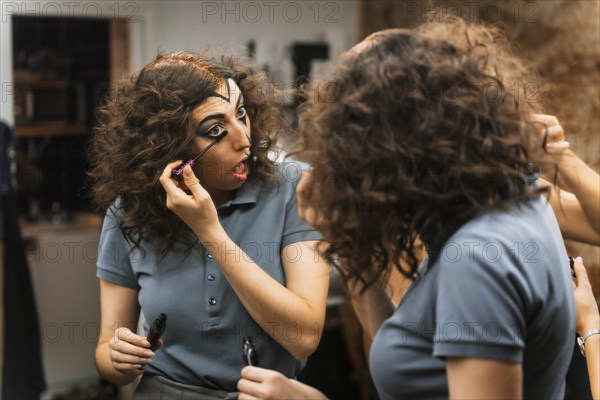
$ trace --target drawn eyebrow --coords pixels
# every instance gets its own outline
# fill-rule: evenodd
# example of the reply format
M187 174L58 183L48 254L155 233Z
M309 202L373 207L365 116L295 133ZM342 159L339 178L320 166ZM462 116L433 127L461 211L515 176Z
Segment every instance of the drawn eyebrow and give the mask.
M218 97L222 99L223 99L229 103L231 102L230 100L231 94L229 82L228 83L229 79L226 79L225 82L227 89L227 98L216 92L212 92L212 94L208 96L211 97Z
M208 116L204 118L203 119L198 125L200 127L207 121L213 119L225 119L225 114L220 113L218 114L213 114Z
M219 114L212 114L202 119L202 120L198 125L200 126L205 122L208 120L213 119L223 119L226 117L225 114L221 113L217 113ZM236 109L238 108L240 104L243 100L243 95L239 94L241 95L239 96L236 104Z
M225 97L218 93L214 92L211 92L213 93L208 96L211 97L218 97L228 102L229 103L230 103L230 99Z

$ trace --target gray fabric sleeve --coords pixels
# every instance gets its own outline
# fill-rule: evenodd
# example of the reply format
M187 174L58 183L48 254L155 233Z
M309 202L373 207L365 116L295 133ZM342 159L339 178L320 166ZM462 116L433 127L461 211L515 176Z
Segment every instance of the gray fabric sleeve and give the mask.
M129 260L129 246L126 240L118 226L118 221L111 208L107 211L102 228L98 250L97 267L97 277L113 283L133 289L139 290L140 288L135 274Z
M523 362L524 336L526 331L527 285L520 270L519 260L512 256L508 248L500 242L493 242L496 247L502 249L503 256L498 259L487 259L481 251L472 252L473 242L466 242L472 246L461 246L464 256L454 262L441 261L440 266L436 305L437 324L434 342L433 355L440 358L452 356L491 359L513 362Z

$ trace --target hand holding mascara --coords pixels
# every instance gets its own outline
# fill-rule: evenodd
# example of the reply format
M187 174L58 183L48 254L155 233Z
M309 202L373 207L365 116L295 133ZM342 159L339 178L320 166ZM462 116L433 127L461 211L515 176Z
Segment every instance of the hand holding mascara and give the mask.
M189 165L192 167L196 164L194 163L213 146L226 136L228 133L228 131L224 131L217 136L216 136L212 142L205 148L201 151L193 158L181 164L172 171L172 177L176 180L180 182L183 180L183 171L186 166Z
M245 366L259 366L258 354L251 337L245 335L244 339L243 350L243 358Z
M166 323L167 317L165 313L161 313L159 317L155 319L151 326L147 336L147 339L150 344L150 349L153 351L157 348L158 342L164 331L166 327Z
M146 338L150 344L150 350L155 351L158 345L160 339L166 328L166 323L167 317L165 313L161 313L159 317L151 324L148 334ZM140 370L144 370L146 366L142 364L139 368Z

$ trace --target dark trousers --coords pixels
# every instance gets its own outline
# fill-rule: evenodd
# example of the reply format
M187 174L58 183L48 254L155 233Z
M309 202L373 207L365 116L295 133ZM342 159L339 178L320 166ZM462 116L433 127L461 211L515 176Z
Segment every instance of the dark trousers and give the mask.
M222 399L230 400L237 399L239 393L235 392L233 393L178 383L158 375L144 375L141 380L132 399L137 400L213 400Z

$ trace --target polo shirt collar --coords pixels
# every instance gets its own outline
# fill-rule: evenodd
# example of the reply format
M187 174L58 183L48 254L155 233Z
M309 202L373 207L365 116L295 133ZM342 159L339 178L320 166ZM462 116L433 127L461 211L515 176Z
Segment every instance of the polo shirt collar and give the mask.
M262 183L258 178L252 179L252 178L244 184L238 189L236 190L235 197L221 205L219 208L225 208L233 205L252 204L256 204L258 201L259 194Z

